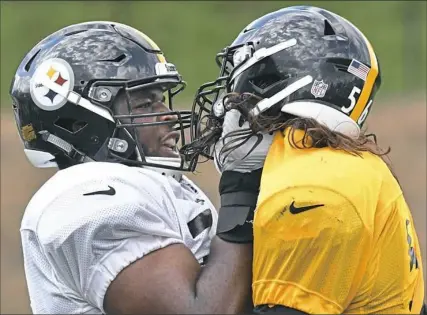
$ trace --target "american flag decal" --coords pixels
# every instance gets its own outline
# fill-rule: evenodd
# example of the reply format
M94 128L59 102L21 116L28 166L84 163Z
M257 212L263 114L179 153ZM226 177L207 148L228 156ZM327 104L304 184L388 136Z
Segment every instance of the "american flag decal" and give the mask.
M362 63L354 59L353 59L349 66L347 71L350 73L351 73L363 80L366 81L367 76L370 70L370 68Z

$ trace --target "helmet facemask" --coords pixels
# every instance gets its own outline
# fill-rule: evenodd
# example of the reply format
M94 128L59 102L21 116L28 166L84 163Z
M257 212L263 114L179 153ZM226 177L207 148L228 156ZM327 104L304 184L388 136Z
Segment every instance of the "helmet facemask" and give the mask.
M172 99L185 88L185 82L177 75L160 75L154 77L123 82L117 81L98 81L92 85L90 93L92 100L97 99L97 104L108 108L116 122L116 127L107 145L108 159L134 166L144 166L174 170L193 171L195 167L195 161L189 161L179 153L179 149L186 144L185 130L190 127L191 111L174 110Z
M246 43L246 44L231 46L223 49L216 57L216 62L220 69L219 77L215 81L204 84L198 89L193 103L190 132L191 143L183 148L182 152L197 159L200 155L208 160L212 160L214 156L214 144L221 136L223 123L226 110L224 103L224 98L231 90L230 83L230 79L235 71L243 64L245 60L249 59L253 50L253 43ZM234 66L238 60L234 57L239 50L243 49L248 52L246 55L240 54L241 59L238 65Z
M235 141L229 141L230 148L223 147L222 151L233 150L243 143L247 143L250 138L265 131L263 127L256 122L260 114L257 105L265 98L275 94L286 87L289 82L289 77L277 76L276 72L269 73L269 68L273 69L274 65L268 66L272 61L269 57L274 54L295 45L296 41L292 40L263 50L255 51L253 41L225 48L216 58L217 63L220 67L220 75L217 80L205 84L200 87L194 101L192 110L194 114L191 121L191 137L192 143L188 146L194 154L200 154L210 159L214 158L214 145L220 138L233 137ZM241 127L246 120L248 124L246 130L240 129L227 135L223 135L224 114L233 109L238 110L241 115L239 119ZM248 74L254 70L259 73L254 76L254 80L247 80ZM261 78L259 72L268 74ZM245 80L239 80L243 72ZM238 91L252 91L240 93ZM267 66L267 71L263 70ZM258 140L254 145L258 145Z

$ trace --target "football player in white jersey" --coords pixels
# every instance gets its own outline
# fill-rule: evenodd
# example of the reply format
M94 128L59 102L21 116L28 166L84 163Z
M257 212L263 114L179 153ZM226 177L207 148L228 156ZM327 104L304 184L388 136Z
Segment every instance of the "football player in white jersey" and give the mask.
M21 233L26 276L32 311L39 314L106 313L239 313L251 306L252 219L259 188L260 170L241 169L231 164L221 176L219 191L221 195L220 216L204 193L181 172L195 170L198 154L178 153L185 144L184 130L190 126L190 111L173 111L172 98L186 86L174 65L167 62L159 47L147 36L126 25L110 22L90 22L68 26L46 37L29 52L18 67L10 89L16 122L28 158L35 167L58 167L59 171L41 187L28 204L22 220Z

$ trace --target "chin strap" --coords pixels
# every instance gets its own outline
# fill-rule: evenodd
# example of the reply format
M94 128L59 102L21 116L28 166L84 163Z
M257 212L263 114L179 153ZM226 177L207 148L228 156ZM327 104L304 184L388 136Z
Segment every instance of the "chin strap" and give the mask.
M42 139L43 140L50 143L54 145L62 151L71 159L79 163L92 162L96 160L94 160L78 150L68 142L44 130L40 132ZM151 164L155 164L168 166L179 167L181 166L181 158L154 157L145 157L146 162ZM182 179L182 172L178 170L174 170L166 168L162 168L161 166L151 166L143 165L144 168L152 170L161 174L165 176L169 176L179 181Z
M44 130L39 132L43 140L52 144L63 151L69 158L80 163L90 162L94 161L94 160L90 158L85 154L76 149L76 148L69 143L62 139Z

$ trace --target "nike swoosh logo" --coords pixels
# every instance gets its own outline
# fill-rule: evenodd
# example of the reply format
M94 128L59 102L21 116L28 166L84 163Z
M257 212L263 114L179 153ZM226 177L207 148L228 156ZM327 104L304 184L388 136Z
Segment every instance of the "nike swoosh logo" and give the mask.
M324 204L310 205L312 206L297 207L293 204L295 203L294 200L291 204L289 209L290 213L294 214L298 214L312 209L324 206Z
M107 190L97 191L89 193L83 194L84 196L99 195L109 195L111 196L116 194L116 190L112 187L108 185L109 189Z

